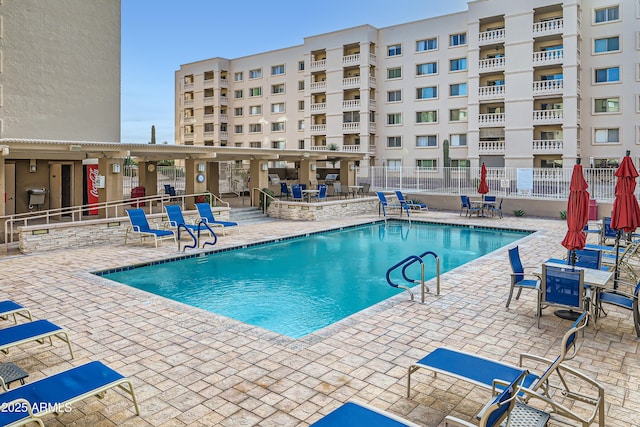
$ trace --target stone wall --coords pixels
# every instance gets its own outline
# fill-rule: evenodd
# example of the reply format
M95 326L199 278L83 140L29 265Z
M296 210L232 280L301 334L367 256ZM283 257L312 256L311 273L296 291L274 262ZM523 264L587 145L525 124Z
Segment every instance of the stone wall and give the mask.
M377 214L379 202L377 197L365 197L361 198L342 200L334 200L326 202L314 202L310 203L287 201L274 201L269 205L268 216L282 219L295 220L310 221L341 218L353 215L370 214Z

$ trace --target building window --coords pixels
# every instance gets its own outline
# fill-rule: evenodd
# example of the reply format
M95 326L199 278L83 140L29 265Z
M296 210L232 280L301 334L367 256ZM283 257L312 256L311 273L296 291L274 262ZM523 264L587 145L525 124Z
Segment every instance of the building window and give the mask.
M416 112L416 123L437 123L438 119L437 111L433 110L435 111L420 111Z
M261 105L258 105L254 106L250 106L249 109L249 115L258 115L262 114L262 107Z
M402 164L401 160L397 159L391 159L387 160L387 166L388 170L393 171L400 171L402 166Z
M249 95L250 97L254 97L261 96L262 94L262 88L260 87L256 87L254 88L250 88L249 91Z
M249 71L249 77L250 79L254 79L261 78L262 76L262 70L260 69L254 69Z
M437 136L435 135L420 135L416 136L416 147L437 147Z
M298 64L298 70L300 71L304 71L305 69L305 65L304 61L299 61Z
M303 149L305 148L304 139L300 139L299 141L298 139L298 149Z
M214 71L205 71L204 74L204 80L206 81L215 79L214 78Z
M272 88L271 93L274 94L280 94L285 93L285 85L283 84L275 84L277 85L272 85Z
M459 34L454 34L450 35L450 46L455 46L466 45L467 43L467 34L465 33L457 33Z
M300 111L304 111L304 100L300 100L299 102L298 100L298 110Z
M594 40L594 53L600 53L616 51L620 51L619 40L619 36L614 37L602 38Z
M459 84L454 84L450 85L450 96L466 96L467 94L467 83L461 83Z
M236 117L243 116L243 107L238 107L234 108L234 116Z
M594 19L595 23L600 23L619 20L619 6L614 6L595 10Z
M214 130L214 123L204 123L204 132L213 132Z
M387 124L390 125L401 125L402 123L402 114L400 113L390 113L392 114L387 114Z
M284 113L285 111L285 103L273 103L275 104L271 104L271 112L274 113Z
M451 162L451 167L462 168L466 168L470 167L470 161L466 159L459 159L461 160L456 159L452 159Z
M614 82L620 81L620 71L619 67L611 67L609 68L595 69L595 83Z
M437 98L438 94L437 93L437 86L432 86L434 87L429 87L417 88L416 100L417 99L430 99Z
M400 67L396 67L392 68L388 68L387 71L387 79L398 79L402 77L402 72Z
M460 71L467 70L467 58L456 58L458 59L454 59L450 60L450 71L454 72L455 71Z
M234 128L234 133L237 134L242 134L243 132L243 125L235 125Z
M432 62L430 63L418 64L416 67L416 75L420 76L421 75L426 75L437 74L438 70L437 69L437 62Z
M252 133L258 133L262 131L261 125L260 123L257 123L253 124L249 124L249 132Z
M305 84L304 80L300 80L299 82L298 80L298 89L299 91L303 91L305 88Z
M283 64L279 64L281 65L272 66L271 68L271 72L272 76L281 75L285 74L285 65Z
M388 91L387 94L387 101L390 102L398 102L402 101L402 94L401 90L394 90L392 91Z
M416 43L416 52L420 52L424 51L435 50L438 48L437 43L437 38L434 37L429 39L419 40Z
M239 90L234 90L234 97L235 99L239 99L243 98L243 90L241 89L237 89Z
M402 54L402 51L401 44L396 44L392 45L387 46L387 54L389 57L394 56L398 56Z
M402 146L402 137L400 136L389 136L391 137L387 137L387 148L401 148Z
M255 142L250 142L249 145L250 148L261 148L261 142L259 141L253 141Z
M305 124L304 120L298 120L298 124L297 129L300 130L304 130L305 126L304 124Z
M467 144L467 135L465 134L451 134L450 137L450 145L453 146L466 146Z
M276 132L286 131L285 130L285 122L272 122L271 125L271 131Z
M619 128L613 128L611 129L595 129L594 134L594 142L597 144L620 143L619 134Z
M599 98L594 100L594 113L616 113L620 112L619 98L615 97L616 98Z
M450 111L450 115L449 120L452 121L467 121L467 110L465 109L451 109Z
M437 166L437 159L416 159L416 167L423 169L432 170L436 170Z
M239 81L243 81L243 72L237 72L235 73L234 74L234 81L238 82Z
M359 123L360 121L360 113L357 111L352 111L348 112L344 112L343 115L343 123Z

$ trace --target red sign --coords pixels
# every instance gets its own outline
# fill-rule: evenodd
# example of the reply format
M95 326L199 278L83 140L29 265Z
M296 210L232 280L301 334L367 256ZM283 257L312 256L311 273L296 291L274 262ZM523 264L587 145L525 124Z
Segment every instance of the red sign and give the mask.
M99 175L98 168L98 164L86 164L87 176L87 201L89 205L95 204L99 202L97 183L97 179ZM94 215L98 214L98 209L90 209L89 212L90 215Z

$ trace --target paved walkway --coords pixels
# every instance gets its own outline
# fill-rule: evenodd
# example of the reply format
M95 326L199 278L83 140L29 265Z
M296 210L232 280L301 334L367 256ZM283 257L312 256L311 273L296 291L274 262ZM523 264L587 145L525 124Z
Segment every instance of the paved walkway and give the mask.
M11 298L32 309L33 316L50 320L68 329L77 357L70 361L66 347L54 341L54 346L25 345L11 350L1 361L13 361L30 373L28 382L97 358L133 380L142 414L135 417L129 400L118 392L109 392L102 401L92 398L74 405L71 412L45 418L47 426L306 426L349 399L356 399L390 411L425 426L442 426L444 415L451 414L470 420L490 395L487 391L443 376L434 379L425 372L414 373L411 399L405 398L407 366L434 348L444 345L515 363L522 352L555 356L561 336L569 324L545 310L540 330L536 325L534 292L526 293L508 309L504 308L510 279L506 247L443 275L441 296L429 295L426 305L408 301L405 293L302 339L294 340L90 275L88 272L178 255L175 246L165 241L160 248L141 244L116 245L1 258L0 298ZM640 423L640 364L637 339L628 312L613 310L599 324L599 331L587 326L579 356L568 363L600 381L605 386L607 426L627 426ZM414 216L436 221L522 228L539 231L520 242L524 265L537 265L546 258L565 253L560 243L567 227L563 221L528 218L463 218L456 212L431 212ZM248 226L220 238L219 247L325 229L378 218L360 217L311 223L283 221ZM563 425L553 420L549 425Z

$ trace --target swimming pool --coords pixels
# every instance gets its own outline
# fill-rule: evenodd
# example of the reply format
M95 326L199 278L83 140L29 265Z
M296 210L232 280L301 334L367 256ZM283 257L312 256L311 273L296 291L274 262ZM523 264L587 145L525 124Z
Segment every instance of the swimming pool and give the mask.
M410 228L406 222L389 222L389 224L379 223L325 232L263 244L211 253L203 256L188 257L175 261L95 273L105 278L197 307L294 338L300 338L403 291L388 285L385 278L387 269L408 256L430 251L437 253L441 260L441 274L526 236L526 232L413 222ZM435 277L435 262L426 261L425 270L426 279Z

